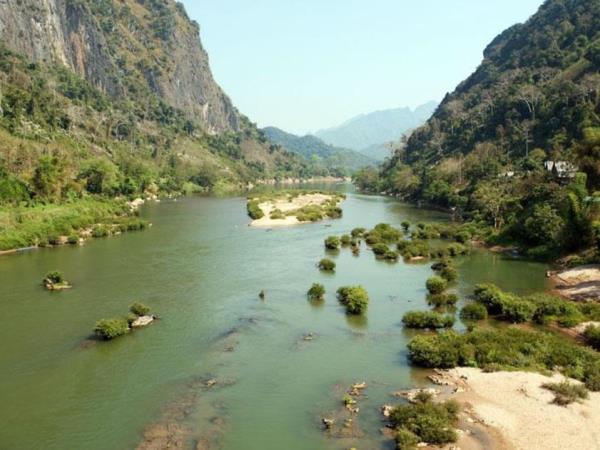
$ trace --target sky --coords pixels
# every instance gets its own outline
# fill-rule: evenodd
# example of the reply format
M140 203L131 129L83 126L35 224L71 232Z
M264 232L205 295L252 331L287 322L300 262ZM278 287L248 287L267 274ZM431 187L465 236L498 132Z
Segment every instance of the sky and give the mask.
M299 135L338 125L353 116L379 110L404 106L414 107L432 100L439 101L459 83L473 72L481 61L483 50L495 36L513 24L526 21L542 5L542 0L202 0L183 0L190 17L200 23L202 43L209 55L211 67L216 80L231 98L238 109L261 127L275 126Z

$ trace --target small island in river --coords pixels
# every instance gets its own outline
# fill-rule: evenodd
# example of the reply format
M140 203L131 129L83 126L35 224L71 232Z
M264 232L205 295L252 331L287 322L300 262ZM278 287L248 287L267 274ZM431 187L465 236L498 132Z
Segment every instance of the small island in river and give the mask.
M290 192L286 191L249 197L247 205L248 213L253 220L249 226L262 227L285 226L319 221L329 218L338 218L342 216L342 210L339 205L345 199L345 195L331 192L302 191Z

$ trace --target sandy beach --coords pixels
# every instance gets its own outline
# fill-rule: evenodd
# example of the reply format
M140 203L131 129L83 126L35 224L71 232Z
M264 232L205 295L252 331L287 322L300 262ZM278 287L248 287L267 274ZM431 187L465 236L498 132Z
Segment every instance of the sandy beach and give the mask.
M459 368L443 372L441 379L449 384L454 393L448 396L463 404L463 415L468 423L479 423L485 427L492 439L492 443L484 448L536 450L600 449L600 392L590 392L589 398L581 403L573 403L567 406L560 406L553 404L554 394L540 386L545 383L563 381L564 377L557 374L551 377L529 372L502 372L484 373L480 369L468 368ZM473 448L473 441L464 433L455 445L462 449ZM493 438L500 433L501 439Z
M281 219L271 219L271 214L274 210L278 210L285 214L291 211L297 210L305 206L312 205L321 205L331 200L334 196L318 193L312 193L310 194L304 194L291 198L283 198L271 201L266 201L259 204L259 208L263 211L264 215L261 219L253 220L250 225L254 227L274 227L295 225L301 223L294 214Z

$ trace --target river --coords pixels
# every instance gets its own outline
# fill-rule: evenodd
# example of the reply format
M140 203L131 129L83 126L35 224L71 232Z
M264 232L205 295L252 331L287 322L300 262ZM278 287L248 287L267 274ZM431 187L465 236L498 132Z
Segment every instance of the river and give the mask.
M62 247L0 258L0 400L0 449L110 450L136 448L149 424L174 419L192 444L208 432L217 431L223 450L290 450L360 448L389 448L379 433L379 406L392 400L389 393L419 383L423 374L406 364L406 344L412 333L403 331L400 318L407 309L426 309L424 281L431 275L430 264L381 263L365 248L357 258L346 249L333 256L338 265L335 275L320 273L314 264L324 256L323 240L328 235L345 233L357 226L371 227L380 222L392 223L447 220L441 212L420 210L390 199L350 193L344 205L343 219L270 231L248 227L244 198L191 197L143 206L142 215L154 224L148 231L91 241L82 247ZM546 288L545 265L507 259L482 249L458 260L460 294L466 295L475 283L489 281L516 292L529 292ZM332 439L321 430L319 419L324 414L339 407L345 386L364 380L369 384L359 417L364 436L356 440ZM149 327L111 342L91 342L87 340L97 319L123 315L134 300L149 304L162 319ZM348 318L335 299L336 288L352 284L363 284L372 299L365 319ZM39 285L44 274L59 268L75 288L64 292L47 292ZM304 294L314 281L328 288L324 305L311 305ZM214 378L219 384L204 390L204 381ZM312 331L314 339L306 342L302 337ZM267 293L264 302L257 297L262 289Z

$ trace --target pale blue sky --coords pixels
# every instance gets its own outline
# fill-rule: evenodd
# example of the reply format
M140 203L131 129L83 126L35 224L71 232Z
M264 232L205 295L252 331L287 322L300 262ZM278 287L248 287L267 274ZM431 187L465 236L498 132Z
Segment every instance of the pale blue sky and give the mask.
M529 18L541 4L542 0L213 0L205 1L183 0L191 17L199 22L203 44L208 52L214 76L240 110L260 126L273 125L295 133L304 133L335 125L357 114L401 106L415 106L433 99L439 100L472 72L481 61L483 49L495 36L508 27Z

